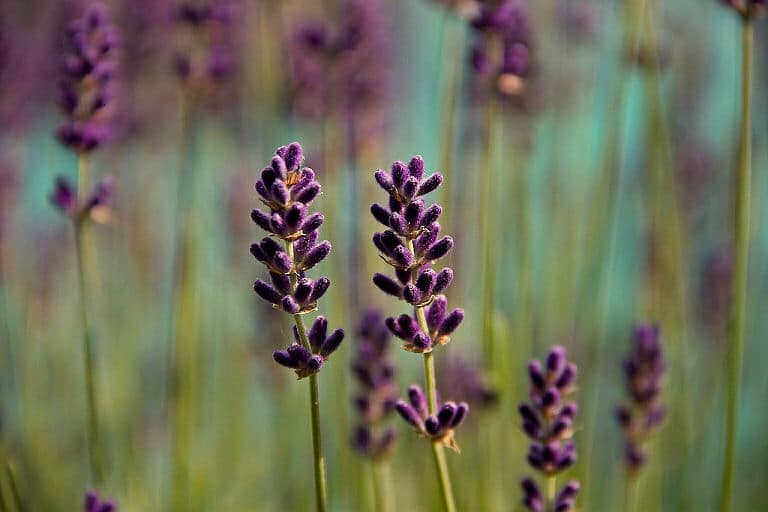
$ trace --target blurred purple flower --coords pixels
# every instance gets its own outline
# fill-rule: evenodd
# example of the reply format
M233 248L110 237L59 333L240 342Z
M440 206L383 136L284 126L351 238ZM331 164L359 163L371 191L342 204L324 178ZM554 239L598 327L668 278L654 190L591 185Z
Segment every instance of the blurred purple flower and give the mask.
M100 499L97 493L93 491L91 491L85 494L83 512L116 512L118 509L116 503L110 500L104 500Z
M376 310L369 310L364 314L359 327L356 347L351 366L353 376L358 383L359 391L353 398L354 407L360 419L352 437L352 445L358 452L375 460L387 455L393 446L396 435L393 428L385 428L381 425L394 410L394 405L398 398L397 388L394 381L395 367L388 355L391 343L390 334L384 324L382 315Z
M700 278L699 291L699 313L703 324L714 332L715 337L719 339L725 332L727 325L732 293L732 281L734 261L732 247L726 243L715 249L706 259Z
M76 187L63 177L57 177L50 198L51 203L66 216L78 222L90 218L99 222L107 222L110 217L109 205L113 196L114 184L111 178L106 178L97 182L90 194L85 198L82 204L78 204Z
M442 358L439 364L439 372L443 375L449 375L451 378L443 380L442 391L446 396L450 396L457 400L466 401L473 409L482 409L490 407L498 401L498 392L488 384L479 366L460 356L450 356Z
M203 3L186 1L181 3L177 8L175 18L179 26L185 29L188 36L186 46L176 54L174 66L177 75L186 86L194 89L196 93L211 102L218 100L224 84L228 83L237 70L237 60L235 38L235 30L237 23L237 11L233 2L224 0L209 0Z
M645 463L646 455L641 445L658 427L666 415L666 408L659 403L662 381L666 367L664 362L660 334L657 325L641 324L635 328L632 352L624 363L624 369L629 403L619 407L616 414L617 420L623 432L625 444L624 458L627 471L634 472L640 470Z
M485 0L480 2L478 12L471 21L471 25L474 30L474 40L470 54L470 63L474 71L473 78L507 97L519 97L525 94L527 83L531 76L533 67L532 58L532 33L530 17L527 6L515 0Z
M575 443L571 439L574 433L574 423L578 410L577 403L564 401L574 391L577 372L576 365L568 361L566 350L563 346L555 346L550 351L543 365L539 360L531 360L528 365L530 385L529 402L519 405L519 411L522 422L522 428L531 441L528 457L529 464L535 469L551 477L565 470L574 464L577 456ZM572 481L565 485L547 510L569 511L574 509L575 498L579 488L578 482ZM521 482L524 494L523 504L532 512L544 511L544 498L535 482L528 478Z
M325 22L305 21L293 35L289 46L294 107L298 113L313 119L319 119L335 112L342 112L354 118L363 132L381 129L385 118L385 108L391 92L391 35L387 25L382 4L377 0L347 0L339 11L340 18L334 28Z
M60 142L75 152L88 153L110 138L113 130L112 120L117 86L116 77L118 69L116 53L118 43L116 30L108 22L108 12L102 4L95 3L88 7L81 18L72 23L67 31L64 54L62 58L59 104L67 119L58 129L57 135Z

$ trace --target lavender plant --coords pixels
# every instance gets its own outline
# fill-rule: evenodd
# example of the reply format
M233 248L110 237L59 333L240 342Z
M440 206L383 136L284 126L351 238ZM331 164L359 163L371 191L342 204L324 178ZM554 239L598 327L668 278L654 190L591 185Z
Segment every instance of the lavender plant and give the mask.
M767 6L765 0L728 0L724 2L738 13L742 21L741 110L740 141L735 173L734 228L733 232L735 255L732 285L733 289L733 301L730 314L730 340L729 355L727 416L725 438L725 452L722 485L723 491L722 495L721 510L727 512L731 510L736 452L736 436L738 425L738 409L744 347L750 226L751 190L751 161L752 157L751 122L754 31L754 21L756 17L765 13Z
M545 495L533 478L526 478L521 483L524 495L523 503L530 512L541 512L548 510L563 512L574 510L576 497L580 489L579 483L572 479L557 492L556 476L571 466L576 462L576 446L572 439L574 432L573 424L578 410L576 402L566 402L567 397L573 393L577 370L576 365L567 360L566 348L556 345L549 352L543 366L539 360L531 360L527 366L531 386L529 396L530 402L521 404L518 409L522 420L522 428L531 440L528 461L532 468L544 474L546 479Z
M352 445L358 453L370 459L373 474L375 505L374 509L383 511L390 510L391 493L387 491L388 481L386 460L396 440L396 433L394 429L383 425L394 410L398 395L395 379L395 367L390 358L391 336L379 311L370 309L363 315L358 332L356 349L352 362L352 373L358 383L359 390L352 400L358 416L358 424L354 431Z
M617 409L617 419L624 435L625 444L624 455L625 467L630 474L636 474L646 462L646 455L641 444L656 430L666 415L666 410L659 400L665 368L659 329L656 325L642 324L635 328L632 352L624 362L624 370L629 401Z
M117 37L115 29L109 24L107 10L102 4L92 4L86 9L81 18L73 22L67 30L61 72L59 104L66 118L57 131L58 140L78 157L78 180L76 189L64 178L58 178L51 200L57 208L71 219L74 228L80 298L88 421L88 445L91 475L96 485L101 483L103 474L95 364L93 350L93 337L88 309L88 291L86 235L88 219L103 219L112 190L111 181L100 181L91 191L89 180L89 154L111 136L116 84L117 58Z
M319 315L307 331L303 316L316 310L319 300L329 288L330 280L326 277L311 279L305 274L327 257L331 250L331 244L327 241L318 242L318 230L324 220L322 213L309 214L309 208L320 193L321 187L312 169L302 166L304 158L301 146L296 142L278 148L269 166L264 168L255 186L257 192L268 211L254 209L251 214L252 221L272 236L251 245L251 254L268 269L271 283L258 279L254 283L254 291L275 308L292 315L295 323L293 330L294 342L284 350L276 350L272 356L278 364L294 370L299 379L309 378L315 485L317 511L327 510L327 491L324 460L321 443L318 374L323 364L342 342L345 333L339 328L328 334L328 321ZM275 239L283 240L282 247Z
M91 491L86 494L84 501L84 512L116 512L118 509L116 503L111 500L102 500L96 492Z
M441 405L438 401L433 353L435 349L450 342L450 337L464 319L464 312L459 307L448 312L446 296L442 295L453 279L453 272L448 266L436 272L431 266L453 248L453 239L449 236L440 237L440 225L438 221L443 209L437 204L426 206L423 196L437 189L444 178L437 172L425 178L425 165L421 156L414 156L407 165L399 161L392 164L390 174L380 169L374 173L375 180L388 194L388 208L375 202L370 209L375 219L386 226L386 230L374 234L373 241L383 260L394 268L395 278L377 272L373 277L374 284L384 292L408 303L413 309L413 313L387 318L386 324L392 334L401 339L405 350L423 355L424 361L426 393L416 386L409 388L410 404L402 400L397 403L397 411L418 433L431 441L445 510L455 511L454 499L443 446L459 450L454 438L454 429L460 425L468 410L468 405L449 402Z

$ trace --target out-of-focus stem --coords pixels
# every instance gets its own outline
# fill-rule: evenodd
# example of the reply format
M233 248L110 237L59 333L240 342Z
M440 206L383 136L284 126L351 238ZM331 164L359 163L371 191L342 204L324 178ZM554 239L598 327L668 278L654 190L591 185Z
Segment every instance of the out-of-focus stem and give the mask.
M495 210L494 175L495 171L494 158L494 142L498 118L496 110L498 106L491 95L487 102L484 164L481 173L480 221L481 225L480 230L481 234L480 243L482 251L483 280L482 293L482 327L483 359L485 363L486 370L492 373L495 366L495 346L493 321L494 317L495 291L495 244L498 237L495 234Z
M731 511L734 477L739 406L740 383L744 345L750 218L751 144L751 124L753 29L753 14L750 7L751 2L747 2L746 11L742 19L742 90L740 143L735 180L736 190L734 219L735 259L733 286L728 373L728 395L724 466L723 470L721 511L727 512Z
M310 412L312 439L314 477L316 501L316 511L321 512L327 512L327 486L324 456L322 450L319 397L318 374L309 375L310 399ZM301 343L307 350L312 351L307 335L302 315L294 314L294 319ZM293 261L294 255L293 242L286 242L286 248L289 256ZM291 290L295 288L297 280L296 272L290 272Z
M443 445L440 442L432 441L432 449L439 480L441 495L444 505L444 509L448 512L455 512L455 506L451 482ZM431 351L423 353L423 357L425 378L425 386L427 395L429 414L435 414L437 410L437 401L436 380L434 358L434 353ZM416 306L414 309L418 324L423 332L428 333L429 330L423 307ZM408 239L407 246L409 251L414 255L414 248L412 240ZM417 271L414 268L414 280Z
M80 310L83 339L84 374L87 411L87 434L90 470L94 485L99 486L103 483L103 470L101 457L100 436L100 431L94 357L93 340L88 309L88 286L86 256L86 237L87 217L76 216L74 222L75 243L77 263L78 284L80 299ZM88 192L89 182L89 164L88 157L84 154L80 154L78 158L78 204L84 204Z
M548 475L546 479L546 485L547 501L553 511L555 507L556 489L556 475Z
M390 512L392 509L392 502L391 498L392 494L389 487L390 478L389 473L389 463L385 460L374 460L371 464L371 468L373 484L374 500L374 512Z

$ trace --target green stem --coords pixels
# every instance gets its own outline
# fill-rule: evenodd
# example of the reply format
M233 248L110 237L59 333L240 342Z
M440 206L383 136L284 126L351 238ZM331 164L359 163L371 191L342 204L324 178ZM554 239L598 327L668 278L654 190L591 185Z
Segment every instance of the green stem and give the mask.
M491 96L488 100L486 116L485 153L484 169L481 170L482 176L480 205L481 209L480 223L481 221L483 278L482 295L482 327L483 353L486 370L492 374L495 367L495 347L493 327L495 295L495 271L494 245L497 239L494 235L495 226L493 221L495 211L494 188L494 156L493 152L497 121L496 108L496 103Z
M319 392L317 373L309 376L310 398L310 411L313 453L313 458L316 504L316 511L321 512L327 512L327 487L324 455L322 451L322 445L320 419ZM294 319L301 343L306 349L312 351L307 335L302 314L294 314ZM289 257L293 260L294 256L293 242L286 242L286 246ZM297 280L296 272L291 272L290 277L292 291L295 287Z
M626 473L624 489L624 512L632 512L635 510L637 499L637 491L639 486L637 477Z
M87 410L87 433L90 471L93 482L96 486L100 486L103 480L103 472L100 447L100 434L94 358L93 340L88 309L88 296L86 253L86 233L87 217L76 216L74 222L75 242L80 300L80 310L83 339L84 372ZM78 160L78 194L79 204L84 204L89 184L89 167L88 157L84 154L80 154Z
M547 501L550 505L553 511L554 510L556 495L556 475L549 475L546 479L546 485Z
M432 449L440 486L441 495L444 505L444 509L448 512L453 512L456 510L454 500L450 476L445 456L444 447L439 441L432 441ZM434 356L433 351L423 353L423 357L425 377L425 384L428 402L428 409L430 414L435 414L437 410L437 401L436 382ZM414 307L418 324L423 332L428 333L429 331L423 307ZM407 239L407 246L409 251L414 255L414 248L412 240Z
M14 510L21 512L25 510L22 500L21 495L19 488L17 479L16 470L10 462L6 462L6 466L5 469L8 477L8 481L11 489L12 498L12 502L14 506Z
M721 510L727 512L731 511L734 478L738 421L740 381L744 346L750 219L751 144L751 97L753 38L753 28L752 13L747 6L747 12L743 15L742 34L742 88L740 144L736 177L735 220L735 261L733 287L733 300L731 314L731 338L728 370L728 402L727 406L726 445L722 485L722 495Z
M386 460L374 460L371 464L374 498L374 512L388 512L392 509L392 505L390 497L392 495L389 488L389 466Z

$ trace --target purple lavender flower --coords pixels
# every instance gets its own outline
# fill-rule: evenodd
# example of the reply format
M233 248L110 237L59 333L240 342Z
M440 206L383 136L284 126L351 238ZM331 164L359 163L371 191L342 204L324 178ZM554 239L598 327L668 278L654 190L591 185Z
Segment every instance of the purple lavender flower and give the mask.
M395 367L389 357L390 335L379 312L375 310L369 310L363 316L358 333L356 349L352 363L353 376L357 380L360 390L354 397L353 402L355 409L359 416L359 424L355 430L352 440L353 447L362 454L376 460L386 456L393 446L396 435L393 428L382 429L381 425L392 412L398 397L397 389L394 381Z
M339 10L340 18L335 26L323 22L305 21L293 35L290 44L291 78L295 108L298 113L313 119L318 119L333 112L343 112L357 121L358 129L368 131L381 128L390 91L390 74L391 36L387 26L382 6L378 0L347 0Z
M641 469L646 460L646 455L641 446L647 437L652 434L664 419L667 410L659 401L665 367L659 330L656 325L642 324L635 328L633 350L623 364L627 385L628 403L617 408L617 420L622 429L625 441L625 465L628 471L633 473Z
M427 398L420 386L413 385L408 388L408 401L400 400L396 403L395 408L400 415L418 434L458 451L458 447L454 438L454 431L464 420L469 410L469 405L465 402L456 403L452 402L439 403L435 414L428 413Z
M54 189L50 197L51 203L66 216L77 222L81 222L89 218L98 222L107 222L111 215L110 204L114 188L112 178L105 178L97 182L90 194L79 205L75 188L65 177L58 177L55 182Z
M177 8L176 19L180 27L184 28L188 37L185 46L176 54L175 69L177 75L187 87L194 89L198 94L210 100L215 99L216 95L235 73L237 68L236 61L234 33L236 14L233 4L225 0L210 0L203 2L184 2Z
M96 492L92 491L86 493L84 501L84 512L117 512L117 505L112 500L101 500Z
M470 63L477 79L492 79L491 87L504 96L523 96L532 71L532 42L530 17L526 6L514 0L486 0L480 2L478 11L471 21L471 25L475 32L475 41L470 53Z
M539 360L529 361L528 370L531 387L529 396L530 402L519 405L519 411L522 421L522 428L531 440L528 459L530 465L550 478L570 467L576 460L576 445L571 439L574 433L573 424L578 410L576 402L566 402L567 397L573 392L577 371L575 364L568 362L565 347L555 346L550 351L543 365ZM563 487L557 496L543 496L534 480L527 478L521 484L524 494L523 504L532 512L543 511L546 499L552 501L552 507L546 510L568 511L573 510L576 495L579 489L578 482L570 482Z
M269 269L270 283L258 278L254 284L254 291L275 308L294 315L306 314L316 310L318 301L330 287L330 280L325 276L312 280L305 273L326 258L331 250L331 244L327 241L318 242L318 229L323 220L322 214L308 214L308 208L320 192L321 188L313 170L302 165L304 159L302 147L295 142L277 149L269 167L264 168L255 186L262 202L269 208L268 212L254 208L251 215L252 220L263 229L273 235L251 245L251 254ZM285 350L278 350L272 355L278 364L295 370L300 379L318 372L323 364L342 342L344 334L340 328L328 334L328 322L321 315L314 322L306 334L310 346L305 346L298 328L294 327L294 343ZM283 240L284 245L279 244L274 238Z
M446 267L436 272L431 265L446 255L453 248L453 239L449 236L440 237L440 225L438 221L443 209L437 204L426 207L423 196L437 189L443 179L439 173L424 176L424 162L420 156L414 156L408 164L399 161L392 164L390 174L380 169L375 172L376 182L390 195L387 207L374 203L370 208L374 218L389 228L374 235L373 242L380 252L382 259L394 268L395 277L379 273L374 275L373 281L376 286L387 294L395 296L415 307L425 309L426 330L419 325L415 310L413 316L404 314L399 317L391 317L386 320L387 326L394 335L404 341L403 347L409 351L422 353L431 351L435 346L448 344L451 335L463 321L464 311L458 308L448 311L446 297L440 293L445 291L452 281L454 271Z
M58 128L57 137L61 143L77 153L88 153L104 142L111 136L113 128L112 123L116 90L117 59L116 55L117 41L117 32L107 21L108 15L106 8L101 4L92 4L85 12L82 18L72 23L67 32L61 74L59 104L68 119Z

